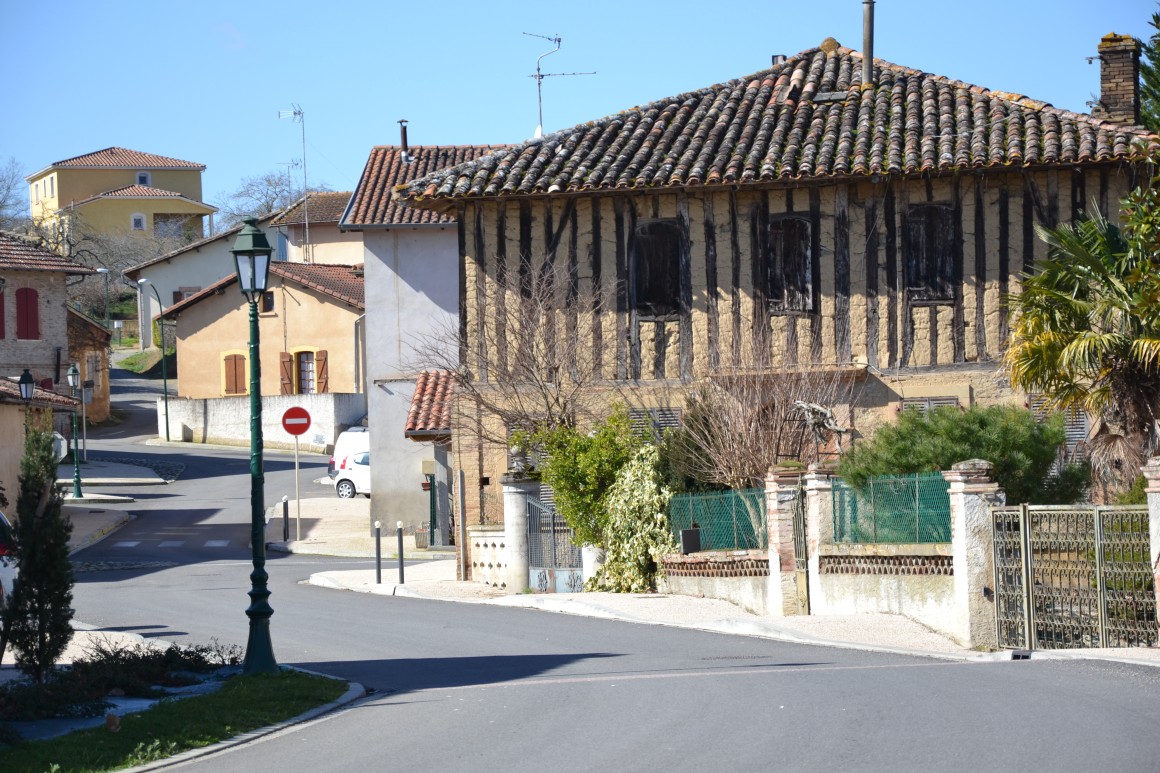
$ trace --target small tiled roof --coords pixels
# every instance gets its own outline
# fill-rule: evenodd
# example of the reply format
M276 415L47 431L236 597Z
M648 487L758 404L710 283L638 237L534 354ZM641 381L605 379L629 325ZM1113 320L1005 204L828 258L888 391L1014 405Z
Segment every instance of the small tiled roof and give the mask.
M218 212L216 207L187 197L180 193L142 185L130 185L97 194L69 206L82 206L95 201L112 198L131 199L167 199L180 200L203 207L208 211Z
M294 225L303 224L308 213L310 223L338 223L352 195L351 191L336 192L326 191L324 192L314 192L302 197L279 215L271 222L272 226Z
M455 378L453 373L444 370L430 371L424 370L418 376L405 426L405 437L417 440L432 440L449 438L451 432L451 400L454 389Z
M47 271L63 272L74 275L94 274L93 269L61 256L17 235L0 231L0 270Z
M205 171L205 165L164 156L117 147L112 147L59 161L53 162L50 167L89 168L112 168L154 170L190 170Z
M35 386L31 405L38 407L51 406L72 409L79 405L80 401L39 386ZM11 404L23 404L23 400L20 395L18 377L12 376L0 379L0 402Z
M359 309L365 309L362 266L292 263L279 261L270 263L270 274L296 283ZM166 308L160 316L167 317L178 314L208 297L223 292L225 288L237 281L237 275L232 273L196 293Z
M471 197L718 186L881 174L910 174L984 168L1009 168L1113 161L1136 157L1133 140L1156 140L1147 130L1066 111L1019 95L993 91L876 59L871 87L861 89L862 55L827 39L822 45L791 57L784 63L752 75L620 112L418 179L395 192L410 204L447 210L451 200Z
M396 146L377 146L372 149L360 181L341 220L340 228L359 228L425 224L455 223L451 216L404 207L393 201L392 192L395 187L423 177L442 169L474 160L507 147L502 145L464 146L422 146L408 147L407 154L409 162L404 163L402 147Z

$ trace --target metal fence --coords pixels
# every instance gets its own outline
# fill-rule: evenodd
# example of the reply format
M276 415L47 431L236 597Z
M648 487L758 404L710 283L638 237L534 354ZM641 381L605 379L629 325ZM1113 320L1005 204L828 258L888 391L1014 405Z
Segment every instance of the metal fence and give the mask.
M527 502L529 565L532 569L578 569L582 567L582 556L580 548L573 544L573 532L552 506L541 501L534 496L528 495Z
M840 480L834 480L832 490L833 535L836 543L868 544L873 543L936 543L951 542L950 506L947 482L939 472L872 478L863 490L859 490Z
M1151 560L1148 512L1146 506L1024 506L992 508L997 634L999 647L1037 649L1101 647L1154 646L1157 640L1156 608Z
M679 540L681 529L700 528L701 550L766 549L768 545L764 488L744 490L700 493L676 494L669 500L668 513L670 528Z

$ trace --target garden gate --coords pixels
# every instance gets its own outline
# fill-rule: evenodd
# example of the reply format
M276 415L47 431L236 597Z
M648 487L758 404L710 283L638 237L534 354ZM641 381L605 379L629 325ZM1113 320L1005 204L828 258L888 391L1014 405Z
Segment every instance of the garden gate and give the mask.
M573 544L573 532L551 503L542 501L534 496L527 495L528 556L529 560L529 587L541 592L581 592L583 587L581 550Z
M996 625L998 645L1004 648L1040 649L1151 646L1157 642L1156 606L1151 565L1148 512L1145 506L1023 506L991 507L993 536Z

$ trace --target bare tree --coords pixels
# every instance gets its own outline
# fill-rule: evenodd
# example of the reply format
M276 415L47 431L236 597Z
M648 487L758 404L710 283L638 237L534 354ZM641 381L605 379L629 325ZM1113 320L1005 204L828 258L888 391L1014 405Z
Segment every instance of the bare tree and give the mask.
M600 362L593 344L592 320L601 314L600 296L578 292L575 279L563 270L546 266L525 280L521 288L500 288L490 283L484 297L471 300L463 331L451 325L415 344L416 366L453 372L457 388L453 424L476 433L485 442L507 446L510 431L583 425L599 417L607 406L607 391L594 387L601 379ZM465 335L467 326L473 331L469 339Z
M24 172L18 161L12 156L0 166L0 230L12 231L23 230L29 218L28 197L28 186L24 179Z
M219 209L219 228L226 229L251 217L258 217L283 210L298 200L303 194L303 188L295 183L289 173L274 171L243 179L239 187L231 193L220 193L216 205ZM323 192L331 189L324 183L310 186L310 192Z

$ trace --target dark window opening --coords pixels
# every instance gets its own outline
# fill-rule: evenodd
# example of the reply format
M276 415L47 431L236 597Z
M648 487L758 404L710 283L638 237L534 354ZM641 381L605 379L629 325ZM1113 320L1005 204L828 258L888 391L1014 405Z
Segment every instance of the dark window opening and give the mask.
M676 221L651 221L640 225L635 230L631 253L632 267L631 271L633 308L643 317L660 317L676 315L680 312L680 273L682 242L681 229Z
M906 252L907 286L912 302L933 304L950 303L954 301L953 288L955 247L954 212L949 206L932 204L912 207L908 214L906 237Z
M809 219L797 217L781 217L770 221L768 249L764 264L764 288L771 313L783 314L810 313L814 311L812 276L811 229Z

